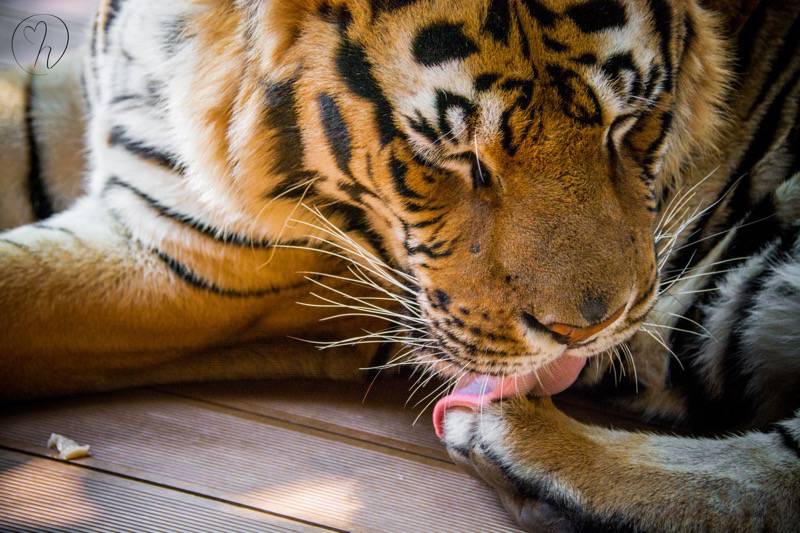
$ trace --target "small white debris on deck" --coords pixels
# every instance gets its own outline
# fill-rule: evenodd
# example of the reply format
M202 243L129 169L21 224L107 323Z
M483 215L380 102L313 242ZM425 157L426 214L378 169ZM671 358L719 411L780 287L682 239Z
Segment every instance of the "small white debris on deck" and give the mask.
M58 458L64 460L72 460L90 456L90 445L81 445L69 438L58 434L52 433L47 443L48 448L55 449L59 452Z

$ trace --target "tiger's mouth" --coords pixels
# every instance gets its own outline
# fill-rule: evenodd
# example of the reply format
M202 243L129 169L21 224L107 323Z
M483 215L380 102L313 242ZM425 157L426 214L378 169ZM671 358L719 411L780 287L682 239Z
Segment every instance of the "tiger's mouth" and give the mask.
M469 372L458 377L452 392L437 401L433 413L433 422L437 435L441 438L443 434L443 422L446 411L452 408L464 408L477 411L490 403L519 396L551 396L563 392L576 382L587 362L594 357L629 339L640 329L644 317L650 310L655 300L655 291L648 292L637 300L632 300L618 324L603 334L586 342L570 345L551 346L548 360L542 364L540 358L545 352L526 357L527 361L519 361L501 368L473 369Z
M434 428L438 437L442 439L444 415L448 409L460 407L478 411L485 405L499 400L532 394L539 396L549 396L557 394L567 389L576 381L587 361L586 358L563 355L535 372L502 377L489 375L471 374L461 377L452 392L436 402L433 413Z

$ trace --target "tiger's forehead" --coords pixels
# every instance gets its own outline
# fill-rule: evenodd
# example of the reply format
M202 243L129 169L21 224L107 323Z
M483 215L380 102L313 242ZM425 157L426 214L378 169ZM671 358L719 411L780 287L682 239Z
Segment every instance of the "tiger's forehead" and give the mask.
M365 9L357 31L372 53L381 56L381 64L414 62L404 65L411 69L414 65L429 68L460 66L476 71L482 68L500 70L522 75L533 65L540 67L551 61L581 65L593 64L612 54L627 52L652 56L658 37L653 9L644 7L634 0L591 0L587 2L561 2L530 0L480 0L461 2L445 0L391 1L372 2L372 9ZM662 28L662 37L668 37L669 28ZM651 0L656 5L664 0Z
M429 93L433 87L442 88L464 96L474 95L492 75L542 81L546 77L581 77L605 93L608 78L617 77L620 69L644 71L651 66L658 52L658 39L650 13L634 1L594 0L587 2L551 2L532 0L499 0L456 2L448 0L373 3L385 6L372 12L368 22L356 25L358 37L368 49L379 78L386 79L385 86L395 101L417 98L419 92ZM639 72L642 79L647 72Z
M643 101L652 100L661 88L664 69L657 70L659 43L652 12L633 0L600 0L561 2L542 0L491 0L456 2L450 0L377 1L348 15L353 19L344 34L360 42L369 58L373 73L395 110L401 115L413 142L427 148L449 135L454 140L467 128L466 119L469 115L475 134L514 136L528 118L530 107L549 107L587 125L608 125L616 116L636 109Z

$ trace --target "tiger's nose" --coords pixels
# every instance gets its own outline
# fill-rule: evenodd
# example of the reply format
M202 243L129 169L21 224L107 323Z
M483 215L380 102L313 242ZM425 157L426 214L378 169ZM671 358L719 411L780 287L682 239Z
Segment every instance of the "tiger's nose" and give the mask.
M625 305L603 320L587 327L576 326L557 322L546 324L541 323L532 315L527 312L523 313L523 320L530 329L551 333L561 342L571 345L581 342L608 328L624 313Z

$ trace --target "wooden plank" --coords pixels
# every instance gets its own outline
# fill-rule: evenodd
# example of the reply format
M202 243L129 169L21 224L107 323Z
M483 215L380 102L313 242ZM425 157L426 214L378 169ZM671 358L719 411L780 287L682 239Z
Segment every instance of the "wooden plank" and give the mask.
M0 530L7 531L133 531L140 532L172 530L195 531L251 531L278 532L325 531L318 528L232 505L126 479L59 461L35 457L7 450L0 450Z
M43 447L50 432L58 432L93 446L93 457L81 461L88 466L230 501L283 516L342 529L364 531L517 531L490 489L448 463L327 432L152 391L137 391L15 407L0 416L0 444L46 455Z
M403 376L377 380L370 388L369 383L352 383L307 381L230 382L173 386L160 389L173 394L297 424L324 429L333 433L382 444L386 446L437 459L447 459L447 454L435 435L432 425L430 408L420 415L421 407L413 408L414 403L433 391L436 387L429 387L416 394L414 400L405 405L409 392L409 380ZM600 426L632 430L675 430L652 424L646 424L631 415L609 407L590 397L572 391L556 397L556 404L568 414L581 421Z
M435 434L431 419L431 407L422 413L421 406L415 408L414 404L433 391L429 388L419 392L408 403L410 381L403 376L377 380L374 384L300 380L198 384L175 386L163 389L171 393L285 421L314 427L437 459L448 460L446 452Z

